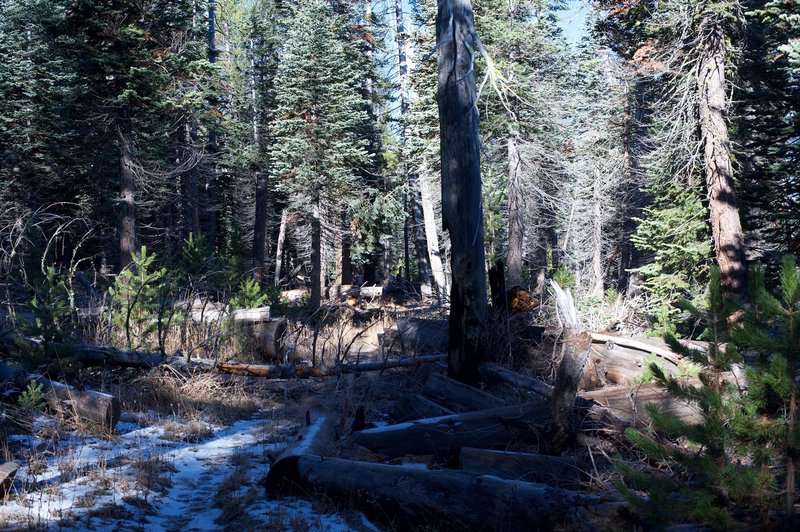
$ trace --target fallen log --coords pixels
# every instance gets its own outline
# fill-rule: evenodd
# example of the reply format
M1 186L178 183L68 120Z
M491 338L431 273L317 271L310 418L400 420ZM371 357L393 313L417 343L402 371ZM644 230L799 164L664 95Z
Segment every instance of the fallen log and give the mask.
M515 437L529 433L532 427L541 426L547 421L548 404L543 402L511 406L447 416L429 418L371 429L355 433L350 437L350 442L390 458L408 455L434 455L438 457L448 457L455 456L461 448L466 446L483 448L504 447Z
M549 398L552 394L552 386L538 379L520 374L494 363L488 362L480 364L479 373L484 382L491 384L502 382L509 384L523 390L535 393L543 397Z
M23 351L38 351L46 349L46 354L52 358L63 357L72 357L76 358L85 365L94 366L110 365L124 367L153 368L165 362L165 357L159 353L130 351L114 348L80 343L70 344L55 342L44 343L41 340L11 335L1 335L0 340L0 355L9 355Z
M218 371L234 375L269 378L302 378L336 376L344 374L372 371L379 371L392 368L409 367L418 364L445 361L448 355L441 354L437 355L423 355L412 358L387 360L382 361L346 364L329 367L321 366L316 367L308 366L282 365L259 365L234 362L222 362L217 365Z
M606 502L602 497L531 483L501 479L495 476L448 470L433 470L334 458L324 458L302 455L287 457L279 475L268 475L266 489L269 496L286 493L288 487L305 496L323 495L352 507L356 503L374 519L387 520L392 528L411 529L420 527L462 530L504 529L509 530L548 530L580 522L585 526L586 512L575 511L580 508L589 510Z
M3 497L8 494L12 486L16 473L20 466L15 462L4 462L0 467L0 497Z
M250 332L251 336L254 340L256 352L269 360L280 359L283 355L284 339L288 324L288 320L284 318L264 322L254 323L250 326Z
M238 324L259 323L270 321L270 306L264 307L233 310L232 317L233 321Z
M592 343L610 343L616 345L627 347L641 351L647 354L654 354L668 361L674 365L679 366L682 360L681 356L671 351L663 340L652 338L638 338L626 337L597 333L591 333ZM698 344L685 342L684 344L691 348L703 349Z
M604 413L610 414L615 422L637 426L641 426L649 424L651 420L646 408L647 404L653 404L661 412L674 415L688 423L694 424L702 422L702 417L698 409L691 405L673 398L663 389L651 384L639 386L632 386L611 387L582 393L581 397L594 401L596 405L591 408L593 416L603 418ZM700 385L699 379L688 379L687 384Z
M436 403L421 395L413 394L406 394L397 399L391 408L389 412L390 417L397 422L405 422L420 419L452 415L454 412Z
M559 487L577 487L583 477L583 473L577 462L568 458L550 456L537 454L512 452L463 447L460 454L460 469L475 473L493 475L506 479L530 482L540 482Z
M455 412L466 412L500 407L506 404L505 400L437 373L432 373L428 378L425 383L423 392L425 396Z
M92 390L83 390L39 376L34 379L43 385L48 406L55 411L65 414L69 414L95 423L102 429L111 430L116 426L121 414L121 404L118 397L105 393Z

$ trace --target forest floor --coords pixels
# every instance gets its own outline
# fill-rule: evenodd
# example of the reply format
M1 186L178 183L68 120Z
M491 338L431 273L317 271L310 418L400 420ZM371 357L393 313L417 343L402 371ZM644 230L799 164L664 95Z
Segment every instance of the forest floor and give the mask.
M413 367L312 379L270 379L229 375L206 370L193 372L164 365L151 370L121 369L85 370L83 385L120 396L123 416L112 432L104 432L86 423L48 414L29 414L8 439L5 457L21 465L12 489L0 504L0 530L208 530L381 530L353 505L336 505L320 497L270 499L265 492L265 479L273 460L295 440L311 414L323 413L338 419L337 434L348 435L355 412L363 406L368 427L392 423L392 409L399 397L420 394L431 373L446 374L445 363L428 363ZM295 322L287 332L293 364L308 364L312 359L350 364L381 359L380 336L395 326L399 315L441 319L440 308L381 307L379 316L371 314L367 323L337 318L311 332ZM613 491L610 461L598 455L584 488L593 493ZM552 368L553 345L541 345L540 356L527 354L527 371L544 377ZM440 353L430 331L421 332L417 353ZM512 405L524 399L519 390L501 387L492 391ZM537 453L536 441L516 441L508 450ZM414 461L432 457L404 458L390 462L409 467L427 467ZM584 445L579 454L588 454ZM443 464L428 464L439 469Z
M336 514L333 507L298 499L267 500L262 482L269 468L269 456L279 453L302 425L302 409L279 403L279 399L308 394L307 386L301 385L302 390L267 390L255 382L252 391L235 384L240 401L248 394L256 410L239 408L242 419L228 419L214 424L203 419L202 408L190 416L175 415L165 416L156 411L126 412L112 434L98 434L85 427L75 427L62 420L39 415L34 419L31 434L16 434L9 438L9 450L17 462L24 464L18 472L16 485L0 510L0 529L181 530L366 530L374 528L358 513ZM209 377L201 377L210 392Z

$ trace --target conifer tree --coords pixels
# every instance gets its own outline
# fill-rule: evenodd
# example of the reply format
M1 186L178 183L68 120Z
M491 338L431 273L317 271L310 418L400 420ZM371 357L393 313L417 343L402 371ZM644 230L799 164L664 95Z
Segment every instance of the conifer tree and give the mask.
M322 225L334 222L361 193L363 184L358 181L360 169L370 163L367 148L368 140L357 133L369 119L366 104L359 87L364 75L350 59L349 44L344 41L344 20L319 0L303 0L296 8L292 16L275 82L276 92L276 118L271 127L274 143L272 174L294 210L302 214L311 226L312 306L318 307L322 296L323 273L322 248Z

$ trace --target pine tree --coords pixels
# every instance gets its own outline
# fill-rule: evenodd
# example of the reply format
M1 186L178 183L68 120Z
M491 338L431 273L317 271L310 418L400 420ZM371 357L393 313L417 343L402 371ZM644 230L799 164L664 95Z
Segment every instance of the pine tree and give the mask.
M360 169L370 164L367 148L368 139L358 134L369 120L366 103L359 89L363 74L351 60L347 42L343 40L344 20L333 14L328 6L317 0L308 0L299 3L292 15L292 25L287 33L283 54L276 78L276 118L271 127L274 143L273 176L294 211L302 214L311 226L312 306L318 307L322 296L322 228L325 223L335 223L363 192L363 183L359 182Z

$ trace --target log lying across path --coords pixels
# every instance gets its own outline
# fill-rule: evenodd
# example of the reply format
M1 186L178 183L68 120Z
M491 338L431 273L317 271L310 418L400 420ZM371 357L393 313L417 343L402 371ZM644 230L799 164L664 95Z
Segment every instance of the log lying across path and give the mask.
M376 518L386 520L390 515L395 521L390 524L400 528L420 526L470 530L496 529L519 530L550 530L572 521L578 514L575 508L599 506L607 501L600 497L551 487L546 485L501 479L495 476L448 470L433 470L305 455L287 457L279 475L267 476L267 493L280 493L287 484L295 486L304 494L318 493L350 505L356 504Z
M540 427L547 421L548 403L538 402L515 406L511 406L419 420L361 431L351 435L350 442L389 458L395 458L406 455L434 455L444 457L455 455L465 446L487 448L498 446L505 447L513 438L530 433L533 427Z
M441 354L439 355L421 355L413 358L397 359L391 359L382 361L346 364L329 367L322 366L318 367L287 365L258 365L233 362L224 362L217 365L217 369L223 373L245 376L282 379L295 377L300 378L335 376L345 374L372 371L379 371L392 368L405 367L410 367L417 364L446 361L447 355Z

